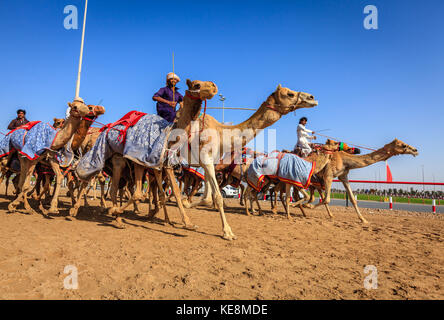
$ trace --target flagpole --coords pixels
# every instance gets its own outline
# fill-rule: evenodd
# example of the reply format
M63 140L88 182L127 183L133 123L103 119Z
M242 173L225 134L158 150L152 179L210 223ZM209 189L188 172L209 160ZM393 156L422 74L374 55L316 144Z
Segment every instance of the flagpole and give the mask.
M87 8L88 0L85 0L85 7L83 24L82 37L81 42L80 55L79 60L78 73L76 85L75 98L78 98L79 96L80 85L80 81L82 65L83 54L84 42L85 30L86 24Z

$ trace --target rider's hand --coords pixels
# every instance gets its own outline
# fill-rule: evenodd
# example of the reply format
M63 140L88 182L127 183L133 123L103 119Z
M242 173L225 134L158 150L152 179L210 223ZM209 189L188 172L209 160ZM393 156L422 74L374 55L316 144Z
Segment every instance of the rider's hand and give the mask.
M171 107L175 108L173 107L176 107L177 102L171 101L168 103Z
M314 136L313 139L316 140L316 136Z

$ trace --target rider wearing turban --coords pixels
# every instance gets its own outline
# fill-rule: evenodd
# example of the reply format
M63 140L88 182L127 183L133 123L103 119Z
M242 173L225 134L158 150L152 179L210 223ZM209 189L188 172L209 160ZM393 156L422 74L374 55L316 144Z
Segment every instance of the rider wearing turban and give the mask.
M160 88L158 92L155 93L152 99L157 102L157 114L169 122L173 122L176 116L176 106L178 102L182 108L183 102L183 96L178 91L176 85L180 80L179 76L171 72L167 74L166 81L166 87Z

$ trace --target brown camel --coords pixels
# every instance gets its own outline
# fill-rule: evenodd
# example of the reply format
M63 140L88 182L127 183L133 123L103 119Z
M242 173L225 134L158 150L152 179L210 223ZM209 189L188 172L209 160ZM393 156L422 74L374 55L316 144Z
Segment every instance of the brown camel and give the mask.
M272 183L276 185L281 185L282 187L281 192L283 192L287 195L284 200L281 193L281 200L283 204L288 218L290 218L290 209L289 207L291 186L294 192L301 192L304 197L298 200L294 205L299 206L304 200L309 201L309 195L301 187L287 183L284 183L285 187L285 191L283 189L282 182L277 179L272 178L268 176L265 176L263 184L265 186L259 191L254 190L249 184L245 191L245 200L252 197L256 202L258 206L260 216L262 212L259 202L257 200L257 194L260 192L265 192ZM316 164L313 173L315 175L322 171L328 164L331 160L333 153L333 148L329 146L326 146L321 149L315 150L309 157L305 158L305 160L313 163L314 161ZM247 201L245 201L246 214L250 215ZM305 215L304 210L303 213Z
M342 182L358 216L362 223L367 223L367 221L361 214L349 183L348 174L350 170L366 167L378 162L384 161L394 156L405 154L410 154L414 156L418 155L417 149L397 139L395 139L383 147L371 153L363 155L354 155L343 151L335 152L333 154L330 162L318 176L322 180L325 191L325 195L323 195L322 189L319 185L315 185L323 199L322 203L317 204L313 207L324 205L332 218L332 215L328 208L330 201L332 180L336 177ZM313 191L309 202L314 202L314 194Z
M169 141L166 150L170 150L177 141L183 138L184 131L189 134L192 120L196 120L199 116L202 106L202 101L213 98L217 91L217 87L214 83L207 81L201 81L197 80L193 81L187 80L188 89L185 94L183 106L178 112L172 129L180 129L181 135L179 135L175 141ZM185 228L192 229L197 228L190 221L183 208L181 196L176 180L173 169L167 165L161 164L160 168L153 169L157 184L160 191L160 199L161 205L164 209L165 219L169 222L167 210L165 203L165 196L162 185L163 180L162 173L164 173L168 182L172 188L173 194L176 199L182 218ZM134 172L135 190L131 198L125 206L119 208L114 202L108 213L116 215L116 222L119 227L124 227L120 216L127 207L142 200L143 196L142 188L144 175L146 168L140 164L134 162ZM112 199L116 199L115 193L117 192L118 186L120 180L121 170L113 170L111 193ZM78 200L70 212L74 217L77 213L80 205ZM78 199L79 199L84 191L82 187Z
M192 149L194 159L199 159L199 165L205 169L205 192L202 200L196 205L212 205L213 196L221 217L223 230L223 238L227 240L237 239L226 219L223 206L223 199L217 181L214 168L214 164L218 162L220 156L227 151L239 151L262 130L277 122L284 115L301 108L310 108L315 107L318 103L311 94L291 90L280 85L276 89L250 118L240 124L232 126L222 124L209 115L199 118L199 124L200 130L194 130L190 132ZM203 131L201 135L196 136L196 131ZM198 148L192 148L197 142Z
M19 204L23 201L27 213L31 214L35 212L28 203L27 195L30 190L30 180L36 166L39 162L47 158L57 178L54 196L51 202L51 207L49 211L54 213L58 213L57 205L61 182L63 178L58 161L53 157L52 151L57 151L66 145L76 132L80 125L83 117L88 116L94 116L93 108L86 105L84 103L80 98L76 98L73 102L68 104L71 108L70 116L63 127L56 136L49 150L44 152L40 157L34 160L30 160L25 157L19 157L20 161L21 170L20 174L19 187L20 192L15 200L9 204L8 209L10 212L14 212Z

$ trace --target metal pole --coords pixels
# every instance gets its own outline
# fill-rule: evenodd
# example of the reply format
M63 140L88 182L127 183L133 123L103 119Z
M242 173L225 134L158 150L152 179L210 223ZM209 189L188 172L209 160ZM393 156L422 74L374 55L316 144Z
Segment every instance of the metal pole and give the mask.
M80 81L82 65L83 54L84 40L86 23L87 9L88 0L85 0L85 9L84 14L83 27L81 43L80 54L78 72L78 74L76 86L75 98L78 98L79 96L80 85Z
M224 100L221 102L223 102L222 111L223 115L222 113L223 119L222 123L224 123Z
M423 180L422 178L424 184L424 165L422 165L422 176ZM425 191L425 186L423 183L423 191Z

